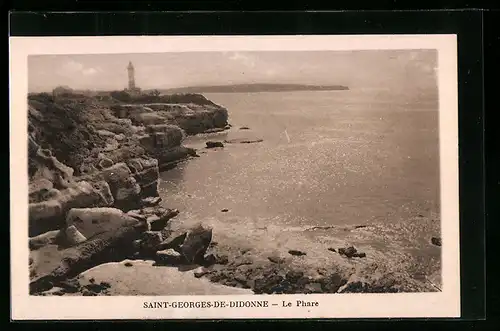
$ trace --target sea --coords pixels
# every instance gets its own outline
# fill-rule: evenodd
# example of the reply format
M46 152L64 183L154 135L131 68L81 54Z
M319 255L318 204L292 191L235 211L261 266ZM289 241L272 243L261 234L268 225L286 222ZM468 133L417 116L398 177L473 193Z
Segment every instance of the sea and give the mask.
M378 222L390 222L422 215L439 214L439 162L438 99L436 93L400 92L373 88L336 91L319 91L204 94L209 100L228 108L231 130L220 133L187 137L183 144L197 149L200 157L181 163L175 168L162 173L159 189L164 205L181 211L180 217L201 220L218 217L223 223L225 215L253 224L274 224L286 227L370 224ZM262 142L249 144L226 144L222 149L205 149L205 141L221 141L234 138L262 139Z

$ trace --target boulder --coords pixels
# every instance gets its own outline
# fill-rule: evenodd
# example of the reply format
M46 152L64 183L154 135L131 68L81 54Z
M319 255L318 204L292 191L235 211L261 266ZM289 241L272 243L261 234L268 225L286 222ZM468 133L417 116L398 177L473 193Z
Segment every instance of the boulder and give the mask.
M442 245L442 241L440 237L432 237L431 239L431 243L436 246L440 246Z
M64 218L68 210L72 208L92 207L103 206L108 206L112 200L110 201L105 185L101 186L101 192L88 182L83 181L75 184L73 186L61 191L59 195L54 199L37 203L33 203L29 205L29 232L31 237L51 230L60 229L64 222Z
M349 258L354 257L354 256L357 252L357 250L355 247L351 246L347 247L338 249L338 253L341 255L343 255Z
M30 294L34 294L52 288L54 284L62 280L76 276L82 272L100 264L125 259L134 250L133 243L139 237L143 230L139 227L129 226L131 227L122 227L115 231L109 231L99 234L77 246L66 249L62 252L60 261L52 268L36 275L32 280L30 284Z
M106 181L109 185L111 193L114 198L114 205L117 207L129 210L138 204L139 200L139 195L141 191L141 187L133 176L127 164L122 162L105 169L91 177L95 181Z
M168 124L159 124L155 125L148 125L146 128L146 132L153 136L155 141L155 148L171 148L175 147L180 146L183 139L185 135L182 129L177 126Z
M206 144L206 148L211 148L224 147L224 144L222 142L218 141L207 141Z
M36 236L48 231L57 229L61 227L62 223L63 211L63 207L60 201L56 199L52 200L36 203L29 204L29 236Z
M212 229L199 224L188 231L185 239L183 243L180 248L181 253L189 263L198 262L203 260L204 255L208 248L212 239Z
M74 208L69 211L66 218L66 223L67 227L74 226L84 237L89 238L101 233L108 232L112 232L125 227L145 225L141 221L128 215L116 208L103 207L101 208Z
M151 158L135 158L127 161L127 165L128 165L134 177L141 188L141 197L154 197L158 196L158 185L159 173L158 160Z
M114 202L113 201L110 196L109 186L101 182L96 183L95 186L84 180L65 190L61 191L61 198L60 200L66 211L72 208L107 206Z

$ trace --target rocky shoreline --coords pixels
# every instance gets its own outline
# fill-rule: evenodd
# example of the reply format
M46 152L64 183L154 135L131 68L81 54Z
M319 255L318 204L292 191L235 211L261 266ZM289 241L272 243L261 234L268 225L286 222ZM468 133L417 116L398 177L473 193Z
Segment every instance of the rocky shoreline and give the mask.
M158 194L159 173L198 155L196 150L181 146L185 136L229 130L228 110L197 94L162 96L125 96L121 92L97 97L72 94L63 95L37 94L29 95L29 201L30 295L126 295L115 289L127 277L136 277L122 270L138 268L145 274L177 269L194 282L204 279L223 285L213 290L226 293L239 293L236 288L253 293L333 293L372 292L379 293L437 291L440 287L439 259L416 271L421 263L403 248L435 245L436 240L419 242L407 236L415 229L406 229L406 224L429 229L439 237L439 218L422 215L398 227L361 226L341 229L335 228L304 229L296 234L297 242L293 242L293 235L285 234L286 244L273 247L269 242L280 243L263 230L259 237L263 243L238 237L238 229L226 229L206 221L175 222L180 211L164 207ZM307 230L322 232L334 242L306 245L302 237ZM207 141L207 148L224 148L224 143L260 143L261 139ZM89 273L107 274L98 270L110 268L109 279L85 276ZM369 242L386 242L385 252ZM133 293L137 294L150 293L139 286ZM156 281L167 283L174 280L160 278ZM155 284L159 289L166 284Z

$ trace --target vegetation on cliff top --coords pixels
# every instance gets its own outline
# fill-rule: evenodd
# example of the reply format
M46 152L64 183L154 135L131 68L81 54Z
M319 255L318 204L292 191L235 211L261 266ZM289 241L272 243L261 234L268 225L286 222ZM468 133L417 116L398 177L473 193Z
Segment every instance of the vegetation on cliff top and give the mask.
M51 150L52 154L59 160L75 170L75 175L80 175L87 165L94 166L104 154L114 162L119 162L142 155L146 152L139 140L140 130L129 118L117 118L112 110L113 106L132 103L136 104L145 103L165 103L190 104L210 108L218 106L203 96L195 94L177 95L160 95L156 93L135 95L122 91L117 91L91 96L82 93L72 92L54 94L42 93L36 93L28 95L28 131L30 138L43 148ZM29 158L29 172L31 177L36 171L36 164ZM119 146L112 147L116 144L117 135L120 139Z

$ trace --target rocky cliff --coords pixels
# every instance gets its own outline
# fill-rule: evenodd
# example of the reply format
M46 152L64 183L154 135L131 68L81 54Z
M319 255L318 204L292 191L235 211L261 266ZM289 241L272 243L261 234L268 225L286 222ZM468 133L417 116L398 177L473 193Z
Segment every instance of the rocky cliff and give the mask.
M227 124L227 110L209 101L200 95L177 96L173 97L147 96L148 103L142 103L140 98L126 102L109 96L92 97L74 94L51 95L42 93L30 95L28 99L28 136L29 218L31 289L35 292L50 285L54 280L62 279L103 262L126 257L134 240L138 239L151 229L152 223L160 231L177 212L159 207L158 186L159 171L191 156L196 156L196 152L181 145L186 134L195 134L211 129L223 129ZM130 215L125 213L134 209Z

